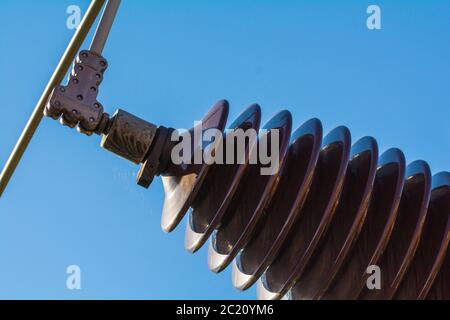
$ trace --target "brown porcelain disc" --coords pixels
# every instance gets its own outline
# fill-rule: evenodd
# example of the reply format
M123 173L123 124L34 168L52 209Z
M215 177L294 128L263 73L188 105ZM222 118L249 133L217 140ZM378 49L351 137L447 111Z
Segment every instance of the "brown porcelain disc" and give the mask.
M440 270L448 256L448 249L450 237L450 174L446 171L433 176L433 184L431 194L431 198L420 241L413 260L397 291L394 296L394 299L426 299L433 286L431 297L437 297L448 292L450 284L449 279L444 276L449 274L446 269L439 275L445 278L438 278L439 282L436 282L437 277Z
M406 170L406 179L399 208L397 219L388 245L378 265L381 271L381 289L371 290L365 287L360 297L363 299L391 299L408 269L415 254L426 216L431 192L431 174L430 169L427 163L419 160L409 164Z
M364 137L353 145L342 192L333 220L323 240L316 250L303 274L298 278L295 286L290 290L289 297L293 299L314 299L325 291L340 269L358 236L366 216L373 187L378 161L378 149L376 141L371 137Z
M331 285L323 296L318 298L331 299L356 299L359 295L366 284L367 278L367 267L371 265L377 265L382 254L389 240L396 219L405 177L405 159L403 153L398 149L393 148L387 151L381 155L377 172L371 201L364 224L355 245L347 258L337 277L336 276Z
M426 295L426 299L431 299L450 300L450 248L448 245L445 253L445 257L444 261L441 266L439 271L430 290ZM447 213L450 217L450 173L446 172L435 176L436 180L441 180L436 182L436 187L441 190L439 195L435 195L434 202L434 206L441 205L443 209L447 208ZM447 225L447 240L450 236L449 232L450 229ZM441 248L444 249L445 245Z

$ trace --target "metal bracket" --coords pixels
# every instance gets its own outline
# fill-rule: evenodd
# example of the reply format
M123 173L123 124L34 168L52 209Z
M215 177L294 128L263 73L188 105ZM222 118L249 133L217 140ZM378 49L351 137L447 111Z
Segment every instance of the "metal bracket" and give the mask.
M105 113L103 107L97 98L99 87L103 79L103 75L108 65L106 59L92 51L85 50L80 52L74 64L66 86L61 85L55 88L45 108L44 114L54 119L60 118L61 123L72 128L76 126L78 131L87 135L92 135L94 132L100 134L104 132L107 126L109 119L109 115Z

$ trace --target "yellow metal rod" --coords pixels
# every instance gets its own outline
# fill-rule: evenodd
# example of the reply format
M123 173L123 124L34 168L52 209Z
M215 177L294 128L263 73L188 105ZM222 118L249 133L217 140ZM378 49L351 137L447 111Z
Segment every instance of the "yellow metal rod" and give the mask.
M9 158L0 176L0 197L1 197L34 134L40 123L43 117L43 112L48 99L54 88L61 83L67 71L71 65L75 57L91 28L104 4L105 0L92 0L90 5L80 24L47 85L32 114Z

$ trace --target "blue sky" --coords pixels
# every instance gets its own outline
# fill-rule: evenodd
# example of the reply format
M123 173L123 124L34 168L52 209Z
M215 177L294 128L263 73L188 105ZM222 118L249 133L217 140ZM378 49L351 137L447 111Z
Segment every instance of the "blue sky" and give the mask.
M264 122L282 108L292 110L294 128L313 116L321 119L326 133L338 125L349 126L353 141L370 134L376 138L382 151L395 146L403 150L409 163L419 158L428 161L434 173L450 169L450 18L450 3L446 1L268 1L147 1L129 0L123 2L104 54L110 64L100 89L100 100L109 112L122 108L154 123L184 128L192 126L218 99L227 98L231 105L230 121L254 101L262 106ZM216 276L207 269L205 249L192 256L183 249L185 220L171 235L160 230L160 216L163 200L162 184L157 178L148 191L135 185L137 167L101 149L98 137L88 138L45 118L0 203L0 298L107 298L250 299L255 297L254 287L243 294L232 288L229 269ZM1 94L0 141L0 164L5 162L73 32L66 28L66 7L75 3L85 11L90 1L22 1L2 0L0 4L0 90ZM66 267L73 264L79 265L82 272L82 291L66 290ZM382 30L368 30L366 9L369 4L379 4L382 14Z

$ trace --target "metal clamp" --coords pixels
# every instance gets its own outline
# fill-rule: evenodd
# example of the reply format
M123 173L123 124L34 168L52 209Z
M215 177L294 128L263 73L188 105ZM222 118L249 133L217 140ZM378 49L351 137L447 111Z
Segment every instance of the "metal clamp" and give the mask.
M99 87L103 79L103 75L108 65L106 59L92 51L85 50L80 52L75 62L67 85L65 86L61 85L55 88L45 108L44 114L54 119L60 118L61 123L72 128L76 126L78 131L87 135L92 135L94 132L98 134L103 133L107 126L109 119L109 115L105 113L103 107L97 98Z

